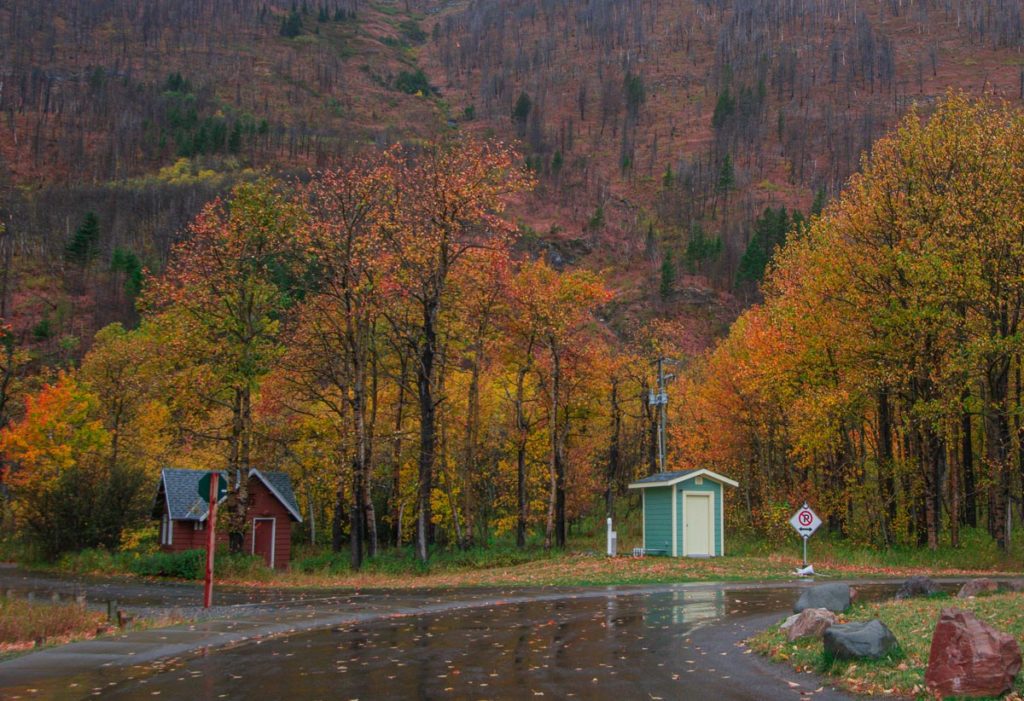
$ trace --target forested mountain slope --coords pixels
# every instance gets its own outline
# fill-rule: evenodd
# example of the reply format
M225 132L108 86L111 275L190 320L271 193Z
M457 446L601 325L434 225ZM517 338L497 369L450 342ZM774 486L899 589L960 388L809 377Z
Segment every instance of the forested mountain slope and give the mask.
M751 224L766 206L809 209L816 192L834 195L859 164L860 156L915 101L927 106L951 87L975 93L991 92L1018 103L1024 93L1021 5L988 0L859 2L854 0L474 0L444 14L428 46L429 73L454 107L469 110L484 130L517 134L534 165L545 174L545 221L584 239L597 207L622 252L643 252L656 279L658 262L668 253L708 274L719 289L732 289L753 231ZM747 269L738 282L747 294L754 276ZM643 257L634 255L628 265L644 267ZM708 246L702 235L722 243Z
M0 2L0 207L11 252L4 315L53 358L73 357L102 323L134 317L131 287L141 267L160 270L170 243L204 202L262 168L296 175L357 151L464 132L517 141L541 184L514 212L528 247L559 265L582 264L607 271L618 294L609 319L623 333L637 316L686 318L695 348L705 344L753 297L766 260L790 223L789 214L833 195L857 165L861 152L916 100L927 105L950 87L993 92L1017 102L1024 87L1020 6L981 0L903 2L630 0L480 0L470 3L258 0ZM88 211L96 214L95 228L77 235ZM67 254L68 245L88 249L77 259Z
M99 0L0 2L0 216L7 226L6 296L3 314L27 340L44 350L47 362L66 358L60 339L77 355L97 328L110 321L133 319L133 291L124 287L144 267L161 270L170 244L205 202L262 169L298 175L354 152L409 139L434 138L445 123L438 102L422 95L416 65L417 47L426 36L403 9L351 1L295 6L290 2L188 0L173 3ZM96 214L95 227L81 232L87 212Z

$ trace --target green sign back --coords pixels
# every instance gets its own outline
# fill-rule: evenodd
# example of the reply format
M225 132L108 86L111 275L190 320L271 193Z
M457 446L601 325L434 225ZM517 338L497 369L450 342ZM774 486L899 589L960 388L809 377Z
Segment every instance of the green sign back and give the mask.
M198 494L203 500L208 501L210 497L210 484L212 472L208 472L200 478L197 490ZM227 496L227 479L221 474L217 484L217 502Z

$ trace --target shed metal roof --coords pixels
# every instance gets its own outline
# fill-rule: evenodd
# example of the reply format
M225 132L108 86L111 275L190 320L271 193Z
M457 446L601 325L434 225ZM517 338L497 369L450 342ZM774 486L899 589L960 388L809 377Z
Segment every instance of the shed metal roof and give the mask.
M728 485L735 487L739 486L738 482L719 474L706 469L690 469L685 470L655 474L634 482L628 485L630 489L640 489L654 487L668 486L700 476Z

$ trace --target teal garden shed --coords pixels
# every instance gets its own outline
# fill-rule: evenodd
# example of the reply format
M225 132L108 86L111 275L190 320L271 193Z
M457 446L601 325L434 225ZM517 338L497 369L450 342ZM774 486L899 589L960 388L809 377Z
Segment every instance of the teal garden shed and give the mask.
M725 555L723 490L725 486L738 487L737 482L706 469L693 469L673 472L659 473L630 484L628 488L641 490L643 506L643 548L645 554L704 557Z

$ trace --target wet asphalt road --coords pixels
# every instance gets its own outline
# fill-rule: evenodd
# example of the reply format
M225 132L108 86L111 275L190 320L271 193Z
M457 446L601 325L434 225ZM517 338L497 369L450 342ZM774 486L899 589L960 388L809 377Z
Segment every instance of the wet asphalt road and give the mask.
M4 665L0 664L0 698L109 699L477 699L578 698L623 701L627 699L708 699L712 701L850 699L810 676L765 661L742 646L742 640L787 614L802 585L703 585L545 590L402 591L332 594L319 590L220 590L220 618L250 619L258 614L302 615L312 625L351 612L351 620L331 628L253 639L218 650L204 650L135 666L116 665L64 674L57 669L30 684L4 685ZM191 606L198 591L196 586L109 581L68 583L10 570L0 570L0 588L9 588L18 576L23 587L65 585L98 601L114 595L127 605L152 609ZM867 597L891 593L893 586L861 588Z
M478 607L296 635L185 660L147 677L108 686L101 695L111 699L183 698L198 699L562 699L573 698L612 701L631 699L707 699L717 701L759 701L851 698L821 685L817 678L763 662L740 644L745 637L780 618L763 610L784 608L792 603L791 590L745 590L711 589L598 598L593 597Z

